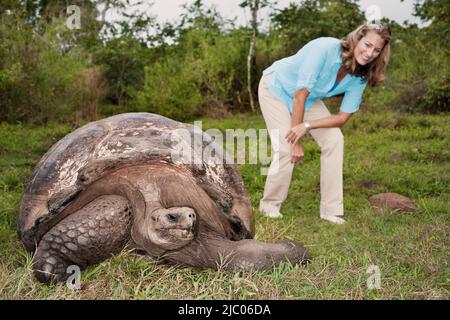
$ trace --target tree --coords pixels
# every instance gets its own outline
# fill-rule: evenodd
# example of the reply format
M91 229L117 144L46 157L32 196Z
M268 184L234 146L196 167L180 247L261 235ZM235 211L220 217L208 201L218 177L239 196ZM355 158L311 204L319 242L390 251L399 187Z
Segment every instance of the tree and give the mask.
M256 40L258 32L258 23L257 19L258 15L258 11L262 8L268 6L269 2L266 0L246 0L240 3L240 5L243 8L249 7L252 16L251 23L252 34L250 44L249 50L247 58L247 88L249 96L250 105L253 112L255 109L255 105L254 96L252 88L252 76L251 78L254 63L255 55L255 50Z
M444 45L448 48L449 44L448 39L448 35L450 32L450 2L447 0L422 0L415 3L415 11L414 15L421 18L424 22L425 21L431 22L429 26L424 29L428 34L430 36L436 39L440 43Z
M358 3L353 0L306 0L298 4L292 3L286 8L276 13L272 14L272 32L278 33L281 39L284 43L284 56L293 54L306 43L316 38L326 36L335 37L339 38L343 37L364 21L364 14L360 11Z
M448 58L450 54L450 45L449 40L450 26L449 22L450 16L450 2L447 0L425 0L416 2L415 7L415 15L426 21L431 23L422 29L423 41L418 40L426 49L423 53L428 59L426 76L423 82L424 92L419 101L422 109L431 112L449 111L450 99L450 61Z

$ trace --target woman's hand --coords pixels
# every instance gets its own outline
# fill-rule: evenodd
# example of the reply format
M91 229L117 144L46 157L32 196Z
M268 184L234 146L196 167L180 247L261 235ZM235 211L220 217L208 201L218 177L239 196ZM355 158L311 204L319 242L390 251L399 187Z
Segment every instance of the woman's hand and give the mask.
M301 123L295 126L290 129L285 137L288 142L294 145L297 144L298 140L309 131L309 129L305 127L305 123Z
M304 156L304 150L302 144L298 143L296 143L291 146L291 163L296 163L303 160Z

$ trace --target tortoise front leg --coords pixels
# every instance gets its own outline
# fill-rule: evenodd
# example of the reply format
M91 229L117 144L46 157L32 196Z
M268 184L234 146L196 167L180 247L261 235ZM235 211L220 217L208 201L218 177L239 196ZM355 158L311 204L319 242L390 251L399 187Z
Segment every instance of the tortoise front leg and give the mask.
M237 241L226 239L212 232L201 234L195 243L182 247L180 251L174 252L166 252L162 258L169 263L188 265L199 268L208 268L228 270L269 270L278 264L284 261L294 264L304 264L308 262L309 258L306 250L298 241L284 240L273 243L268 243L252 239L245 239Z
M223 269L228 270L250 269L259 270L269 270L282 262L289 262L294 265L307 263L309 259L306 249L297 241L283 240L273 243L268 243L251 239L243 239L245 240L236 241L230 247L222 248L219 254L221 257L221 264L223 261Z
M82 270L89 266L100 262L121 251L129 239L132 217L131 206L126 198L114 195L107 195L99 197L61 221L44 235L38 245L33 261L33 267L36 278L42 282L63 281L71 275L67 273L67 268L71 265L76 265Z

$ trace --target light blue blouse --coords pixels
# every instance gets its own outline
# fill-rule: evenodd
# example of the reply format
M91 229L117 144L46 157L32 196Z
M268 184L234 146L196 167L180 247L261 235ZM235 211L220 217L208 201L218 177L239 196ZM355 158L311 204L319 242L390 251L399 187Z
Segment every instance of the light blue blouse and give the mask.
M337 74L342 64L340 40L332 37L322 37L311 41L301 48L295 55L276 61L268 68L263 71L263 75L273 74L268 83L268 88L271 93L285 104L291 113L293 109L293 98L295 91L305 88L310 92L305 103L305 111L309 110L310 106L318 99L334 96L344 93L344 97L340 107L340 111L348 113L353 113L358 111L367 82L364 78L360 77L352 76L348 74L335 86L335 82Z

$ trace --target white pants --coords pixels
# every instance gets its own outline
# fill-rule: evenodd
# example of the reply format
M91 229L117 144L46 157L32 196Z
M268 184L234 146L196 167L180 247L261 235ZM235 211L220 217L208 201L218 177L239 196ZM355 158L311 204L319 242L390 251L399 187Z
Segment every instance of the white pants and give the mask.
M259 210L267 213L279 210L287 196L294 166L290 161L291 153L291 145L286 141L285 136L291 127L291 115L287 107L280 100L273 96L267 88L267 82L271 74L263 76L259 84L258 94L260 106L272 141L272 160L266 182L263 197L260 202ZM318 128L310 130L311 135L321 148L320 183L321 200L320 205L320 216L343 216L343 172L344 138L339 128ZM324 118L331 114L321 100L317 100L304 115L304 121Z

